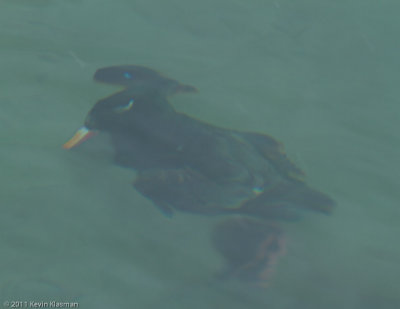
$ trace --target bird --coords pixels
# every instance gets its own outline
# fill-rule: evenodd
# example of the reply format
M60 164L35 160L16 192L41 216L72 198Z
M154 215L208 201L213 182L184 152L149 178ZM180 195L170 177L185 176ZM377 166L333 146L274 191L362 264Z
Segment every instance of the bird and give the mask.
M115 153L114 161L117 165L135 170L137 175L133 182L134 188L154 203L165 215L170 216L177 211L212 216L221 216L221 221L212 232L212 243L225 261L223 276L247 281L264 282L273 262L284 250L284 236L278 222L298 220L307 211L330 214L336 203L327 195L307 185L304 174L287 156L281 143L267 134L224 128L203 121L176 110L170 102L170 98L177 93L196 93L198 88L183 84L146 67L138 65L122 65L102 68L95 72L94 81L121 86L122 90L98 101L88 113L83 125L63 147L67 149L72 149L99 131L109 133Z

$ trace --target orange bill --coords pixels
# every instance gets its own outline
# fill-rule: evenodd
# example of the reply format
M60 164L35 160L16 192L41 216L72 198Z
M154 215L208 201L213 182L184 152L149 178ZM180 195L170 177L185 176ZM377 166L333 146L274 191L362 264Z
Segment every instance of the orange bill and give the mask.
M96 133L95 131L91 131L84 126L80 128L70 140L63 145L63 148L66 149L70 149L77 146L91 137Z

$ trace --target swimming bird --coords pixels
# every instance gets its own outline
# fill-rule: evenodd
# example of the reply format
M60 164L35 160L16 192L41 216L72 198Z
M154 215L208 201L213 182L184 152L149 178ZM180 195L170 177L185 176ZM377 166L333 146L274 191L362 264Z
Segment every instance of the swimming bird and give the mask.
M294 220L308 210L329 214L335 203L330 197L308 186L304 180L304 173L289 160L283 149L282 144L267 134L248 132L218 127L177 111L169 101L170 96L180 92L197 92L195 87L182 84L146 67L134 65L100 68L93 77L96 81L123 86L122 90L98 101L88 113L83 126L63 148L70 149L91 136L93 132L101 131L109 133L115 152L115 164L137 171L137 176L133 183L134 188L148 198L166 214L171 216L175 210L206 215L219 215L227 217L218 225L213 234L213 243L225 259L227 264L225 273L237 278L262 281L273 260L283 248L282 232L276 223L282 220Z

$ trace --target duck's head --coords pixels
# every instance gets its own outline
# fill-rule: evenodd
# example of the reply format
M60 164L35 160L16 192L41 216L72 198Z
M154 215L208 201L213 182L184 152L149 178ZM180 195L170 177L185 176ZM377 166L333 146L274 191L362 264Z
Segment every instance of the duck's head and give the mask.
M142 66L134 65L121 65L102 68L97 70L94 76L94 80L100 82L122 86L126 89L98 101L90 111L87 116L84 125L77 132L63 147L67 149L73 148L89 138L97 131L106 131L119 134L133 130L138 126L142 131L156 125L157 117L168 115L168 113L175 113L172 107L167 100L168 96L181 92L197 92L196 88L192 86L182 84L177 81L164 76L153 70Z
M175 112L173 108L164 97L153 93L137 94L128 89L99 100L87 114L84 124L67 143L63 144L63 148L68 149L72 148L80 144L84 141L88 139L99 131L105 131L113 134L125 134L137 130L143 130L150 129L157 125L156 120L158 117L162 117Z

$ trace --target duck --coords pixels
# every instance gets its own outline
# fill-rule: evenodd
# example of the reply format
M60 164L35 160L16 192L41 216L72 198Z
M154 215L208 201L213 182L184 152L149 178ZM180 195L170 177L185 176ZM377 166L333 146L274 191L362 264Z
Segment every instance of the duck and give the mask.
M334 200L327 195L306 185L304 172L288 158L280 142L266 134L219 127L176 110L170 102L171 97L179 93L194 93L198 91L194 86L182 84L147 67L136 65L122 65L100 68L94 75L95 81L119 86L123 89L98 101L87 114L84 124L68 142L62 146L66 149L74 148L100 131L108 133L115 152L114 161L117 165L137 171L137 175L133 182L134 188L151 201L166 215L171 216L177 211L211 216L218 215L224 218L214 231L212 238L213 244L227 262L224 272L229 277L262 282L273 261L284 248L283 233L277 222L298 220L307 211L330 214L335 205ZM240 250L242 246L249 250Z

